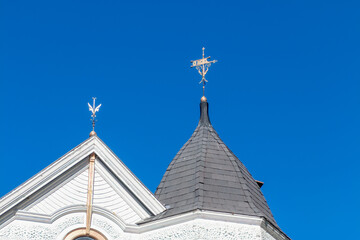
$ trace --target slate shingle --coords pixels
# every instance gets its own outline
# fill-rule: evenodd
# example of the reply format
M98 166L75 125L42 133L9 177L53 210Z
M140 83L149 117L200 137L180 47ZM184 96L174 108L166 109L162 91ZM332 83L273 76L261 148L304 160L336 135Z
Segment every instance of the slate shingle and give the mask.
M180 150L170 164L164 175L160 184L155 193L155 195L168 209L163 213L153 219L163 218L191 211L197 209L242 214L246 215L263 217L277 227L278 227L275 221L267 203L258 185L246 168L234 154L227 147L219 137L210 122L208 114L208 103L203 101L200 105L200 120L198 125L191 137Z

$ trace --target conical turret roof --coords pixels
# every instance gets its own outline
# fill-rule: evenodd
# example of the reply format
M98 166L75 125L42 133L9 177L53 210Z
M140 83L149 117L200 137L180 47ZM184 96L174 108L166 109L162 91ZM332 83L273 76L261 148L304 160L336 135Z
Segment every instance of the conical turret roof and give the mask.
M244 165L231 151L222 141L213 127L210 122L208 112L208 104L205 100L200 103L200 120L194 132L190 138L180 150L169 165L154 195L168 208L165 212L158 217L162 218L188 212L196 209L263 217L276 226L277 225L266 201L258 185Z

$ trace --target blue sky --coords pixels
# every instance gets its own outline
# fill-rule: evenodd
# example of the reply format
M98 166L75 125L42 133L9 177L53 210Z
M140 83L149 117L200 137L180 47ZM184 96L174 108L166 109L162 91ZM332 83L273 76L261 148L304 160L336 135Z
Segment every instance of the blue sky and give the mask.
M103 104L98 115L96 130L99 136L122 160L151 191L155 191L169 163L196 127L199 115L199 101L202 93L199 74L190 67L190 60L201 58L201 47L206 46L206 53L219 61L209 70L206 94L209 102L211 121L222 139L246 166L256 179L265 182L262 190L280 227L293 239L354 239L359 236L360 168L360 83L360 3L355 1L105 1L8 1L0 0L0 92L2 136L0 140L0 195L3 196L86 139L91 129L90 114L86 105L94 95Z

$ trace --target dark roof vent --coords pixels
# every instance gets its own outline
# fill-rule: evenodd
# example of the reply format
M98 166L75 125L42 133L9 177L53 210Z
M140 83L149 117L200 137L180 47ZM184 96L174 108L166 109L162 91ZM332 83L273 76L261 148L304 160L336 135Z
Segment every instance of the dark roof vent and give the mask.
M261 188L264 184L265 183L257 180L254 181L258 184L259 188Z

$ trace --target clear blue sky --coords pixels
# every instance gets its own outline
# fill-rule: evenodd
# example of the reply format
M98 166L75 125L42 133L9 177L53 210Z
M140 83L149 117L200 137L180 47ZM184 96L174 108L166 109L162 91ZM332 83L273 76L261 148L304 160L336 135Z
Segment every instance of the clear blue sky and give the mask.
M213 125L226 144L248 168L255 178L265 182L262 190L278 223L284 232L294 239L355 239L359 237L360 167L360 1L166 1L0 1L0 124L1 128L0 151L0 195L3 196L86 139L91 129L90 114L86 105L94 95L103 105L98 115L97 134L122 160L151 191L155 190L172 158L191 135L197 124L201 93L200 78L197 72L190 68L190 61L201 57L201 47L206 46L206 54L220 61L213 65L208 74L207 96Z

